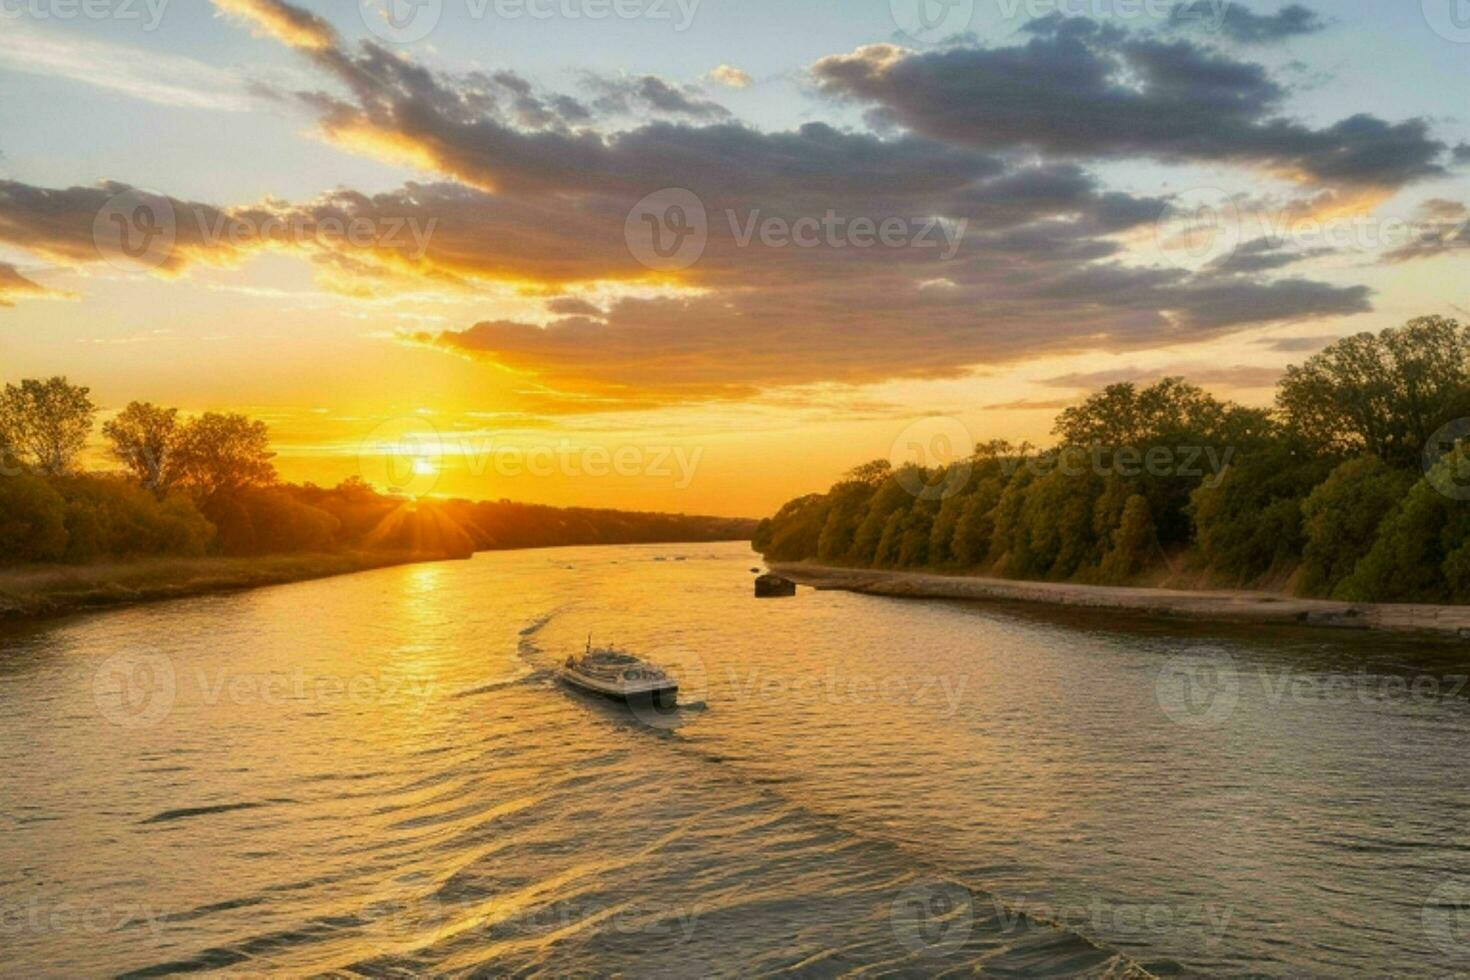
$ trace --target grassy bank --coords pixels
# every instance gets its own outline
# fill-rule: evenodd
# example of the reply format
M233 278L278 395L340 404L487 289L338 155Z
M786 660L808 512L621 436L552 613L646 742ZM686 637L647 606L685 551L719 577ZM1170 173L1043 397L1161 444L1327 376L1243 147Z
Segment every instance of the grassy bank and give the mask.
M908 571L891 571L773 562L772 570L796 582L822 589L835 589L892 597L962 599L1020 602L1142 613L1155 616L1211 622L1298 625L1470 638L1470 606L1452 605L1352 603L1298 598L1281 593L1251 591L1104 586L1028 581Z
M351 552L253 557L160 558L86 565L31 565L0 569L0 620L31 618L134 603L195 596L314 579L415 562L447 560L445 555L408 552Z

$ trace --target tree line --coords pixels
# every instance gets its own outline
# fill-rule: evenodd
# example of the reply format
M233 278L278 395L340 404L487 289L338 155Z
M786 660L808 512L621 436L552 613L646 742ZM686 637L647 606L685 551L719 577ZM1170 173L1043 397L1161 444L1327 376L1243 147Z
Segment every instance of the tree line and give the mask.
M134 401L100 428L116 471L85 471L78 465L100 413L88 389L58 377L7 384L0 394L0 565L61 562L75 564L153 556L256 555L364 550L441 557L466 557L480 550L568 545L748 539L753 521L582 508L561 509L501 501L417 501L381 493L356 476L332 488L284 482L275 468L266 424L239 414L208 413L186 418L179 410Z
M1106 584L1149 584L1180 573L1226 586L1284 586L1300 595L1355 601L1470 603L1470 456L1460 442L1470 429L1470 330L1449 318L1424 316L1400 327L1341 339L1283 375L1272 409L1254 409L1218 399L1178 377L1147 386L1112 384L1055 419L1056 445L1046 449L1000 441L977 445L970 457L937 468L873 461L852 470L826 492L793 499L757 527L754 545L772 561L807 560L864 567L930 569L1028 579Z

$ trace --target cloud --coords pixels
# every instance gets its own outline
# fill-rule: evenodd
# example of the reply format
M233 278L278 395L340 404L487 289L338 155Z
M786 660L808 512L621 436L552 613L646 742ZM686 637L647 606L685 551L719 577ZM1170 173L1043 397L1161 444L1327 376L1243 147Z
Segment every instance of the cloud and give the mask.
M1131 366L1094 372L1071 373L1043 380L1041 384L1054 387L1093 390L1120 383L1150 384L1168 377L1182 377L1191 383L1241 389L1273 388L1283 374L1284 368L1247 365L1221 366L1195 362L1172 363L1160 368L1140 368Z
M1268 272L1306 261L1334 254L1339 250L1329 247L1292 251L1284 241L1268 237L1263 237L1243 243L1228 254L1224 255L1209 264L1209 271L1225 274L1248 274Z
M1280 43L1292 38L1318 33L1329 27L1329 22L1318 13L1300 4L1290 4L1272 15L1259 15L1238 3L1228 3L1223 9L1218 6L1220 0L1184 0L1172 9L1169 27L1178 30L1217 30L1234 43L1245 45L1268 45Z
M721 64L707 73L705 77L712 82L733 89L744 89L750 87L753 83L753 79L748 73L741 69L728 64Z
M37 30L16 19L5 18L5 29L0 34L0 68L36 75L72 80L144 101L170 106L236 112L249 110L252 104L247 85L228 71L185 57L144 50L73 35L62 37Z
M257 31L294 47L317 51L331 49L337 42L337 32L324 19L301 8L278 0L213 0L216 8L225 13L250 23Z
M70 298L70 294L63 293L46 288L22 275L16 267L0 261L0 307L7 308L13 307L15 298L30 299L47 299Z
M1412 224L1412 236L1410 240L1385 255L1384 261L1391 264L1438 257L1451 252L1470 248L1470 209L1460 202L1437 198L1425 202L1420 208Z
M594 105L600 110L610 114L630 114L640 110L668 116L676 116L699 120L726 119L732 115L724 106L702 97L694 88L676 85L653 75L630 77L612 77L589 75L588 84L597 93Z
M881 43L819 60L810 70L819 90L831 97L866 104L874 121L927 137L991 152L1029 150L1078 159L1144 157L1170 162L1227 163L1254 167L1315 185L1393 188L1444 173L1445 144L1430 137L1428 123L1418 118L1394 124L1363 113L1316 130L1283 115L1287 89L1263 67L1184 40L1167 42L1078 18L1053 17L1028 24L1029 41L1012 47L955 47L919 52Z
M1035 400L1023 399L1006 403L989 404L982 406L982 410L991 411L1055 411L1070 407L1077 403L1077 399Z
M544 303L543 311L516 319L491 317L462 329L413 329L398 340L485 362L512 375L530 399L561 413L633 409L691 401L744 398L778 389L966 376L978 366L1015 363L1043 354L1137 350L1208 340L1250 328L1356 315L1370 308L1368 288L1291 278L1271 280L1247 269L1186 269L1132 262L1126 243L1163 211L1162 198L1111 191L1077 159L1016 155L1016 146L945 133L848 131L820 121L775 132L689 113L619 126L592 97L586 101L538 89L511 71L448 73L412 62L370 41L348 47L323 20L283 2L231 2L220 5L299 50L326 83L291 96L317 116L323 134L344 148L409 163L436 176L372 196L343 189L306 201L216 205L166 199L178 219L178 242L159 272L182 276L197 262L231 266L269 249L310 260L323 287L365 298L403 294L409 287L438 295L516 292ZM74 265L99 261L93 223L119 184L55 190L0 182L0 241ZM1172 125L1160 99L1190 110L1280 98L1265 71L1198 53L1157 57L1147 90L1160 128ZM631 209L646 195L666 187L684 188L699 197L706 217L702 256L689 268L662 272L639 263L625 235ZM890 222L910 233L894 245L855 244L856 236L822 240L822 228ZM813 222L819 238L813 247L772 246L755 231L767 222ZM425 240L376 238L356 245L322 230L358 221L376 229L433 229ZM669 97L629 78L620 91L628 100ZM1057 71L1091 71L1085 61L1048 61ZM1077 27L1035 36L1044 50ZM303 230L286 240L262 230L283 225ZM1200 60L1204 76L1174 79ZM1130 105L1119 126L1139 124ZM245 234L219 234L240 222Z
M1257 343L1273 351L1289 353L1308 353L1318 351L1339 339L1338 335L1316 335L1296 337L1263 339Z

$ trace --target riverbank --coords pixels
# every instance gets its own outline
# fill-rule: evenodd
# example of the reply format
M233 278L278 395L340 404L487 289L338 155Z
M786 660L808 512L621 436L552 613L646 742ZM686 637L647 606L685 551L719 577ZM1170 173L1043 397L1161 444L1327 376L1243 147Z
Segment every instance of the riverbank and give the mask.
M1306 599L1268 592L1212 590L1184 590L1078 585L912 572L845 568L802 563L770 563L771 570L802 585L893 597L992 600L1111 610L1209 622L1290 625L1437 635L1470 639L1470 606L1365 604Z
M268 556L249 558L167 558L77 566L51 565L0 569L0 621L47 617L100 608L220 593L321 578L410 563L451 560L458 556L409 552L350 552Z

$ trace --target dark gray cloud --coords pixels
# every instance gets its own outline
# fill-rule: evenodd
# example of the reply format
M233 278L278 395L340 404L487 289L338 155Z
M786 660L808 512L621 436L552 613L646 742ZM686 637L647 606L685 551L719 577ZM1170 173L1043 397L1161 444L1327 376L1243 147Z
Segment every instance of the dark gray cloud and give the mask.
M1400 263L1414 260L1433 258L1449 253L1470 249L1470 208L1461 202L1444 199L1431 199L1423 204L1416 215L1409 240L1386 254L1383 260L1389 263Z
M1322 15L1300 4L1291 4L1270 15L1257 14L1239 3L1231 3L1221 9L1218 0L1184 0L1171 11L1169 26L1174 30L1203 30L1218 31L1229 40L1242 45L1272 45L1294 38L1319 33L1330 25Z
M1338 251L1331 247L1297 250L1292 250L1286 242L1267 237L1263 237L1243 243L1231 252L1213 261L1208 267L1210 272L1224 274L1255 274L1277 270L1302 262L1334 254Z
M717 120L730 118L731 114L724 106L705 97L696 88L675 84L653 75L629 77L613 77L589 75L586 83L594 95L594 105L601 111L608 114L635 114L642 112L700 120Z
M1394 187L1443 173L1447 146L1431 136L1427 122L1416 118L1394 124L1363 113L1316 130L1284 115L1287 89L1262 66L1186 40L1165 41L1100 25L1088 19L1053 17L1028 24L1029 40L1011 47L961 47L915 52L889 45L873 45L819 60L811 70L820 92L868 105L874 121L947 142L993 152L1027 149L1073 158L1147 157L1172 162L1224 162L1265 168L1319 184Z
M1158 218L1164 200L1109 191L1075 160L1027 159L1010 152L1053 120L993 119L1008 139L980 141L966 125L882 136L817 123L771 133L732 122L659 119L603 132L599 106L542 92L511 72L446 75L370 43L347 47L330 27L280 0L233 0L274 34L293 44L328 77L329 89L297 95L344 146L409 159L448 178L370 196L343 189L310 201L217 208L177 201L183 246L169 271L183 273L192 262L233 263L277 243L250 235L227 243L192 238L196 218L289 219L314 229L329 221L407 222L435 229L420 255L411 255L407 239L348 249L327 238L303 247L332 286L370 293L397 287L404 276L469 293L492 286L545 290L550 323L489 319L466 330L406 335L406 341L484 358L527 375L528 385L571 392L565 411L743 396L781 386L963 376L979 365L1011 363L1044 354L1135 350L1207 340L1252 327L1351 315L1368 310L1368 289L1293 279L1271 282L1247 270L1191 270L1127 263L1121 239ZM1198 115L1249 129L1282 99L1281 88L1262 70L1183 44L1146 43L1081 20L1038 28L1030 44L1000 52L956 48L914 78L968 87L976 54L987 66L990 102L1015 98L1037 111L1078 92L1092 92L1128 145L1213 144ZM90 235L99 206L122 185L56 190L0 185L0 240L73 264L99 260ZM748 221L828 217L841 221L896 218L966 229L951 252L911 247L776 247L740 238ZM685 187L703 199L708 239L698 263L673 275L655 274L635 259L624 236L631 206L651 191ZM1113 65L1123 44L1144 104L1131 103ZM592 283L605 309L570 298Z

